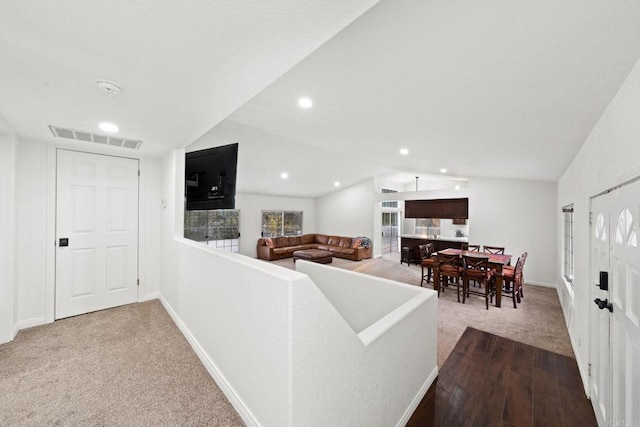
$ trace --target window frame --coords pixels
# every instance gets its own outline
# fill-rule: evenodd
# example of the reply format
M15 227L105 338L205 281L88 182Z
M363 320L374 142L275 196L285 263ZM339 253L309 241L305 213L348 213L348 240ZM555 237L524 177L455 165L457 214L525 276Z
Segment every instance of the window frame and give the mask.
M298 236L303 234L304 218L304 211L284 210L261 210L261 236L264 237L293 236ZM278 223L279 227L279 231L275 234L269 232L269 227L265 228L265 223L264 221L266 213L279 214L280 218ZM289 231L286 231L285 227L287 224L285 218L287 214L299 215L300 221L298 225L298 229L293 232ZM291 222L287 223L291 225Z
M185 210L183 237L188 239L234 253L239 253L240 241L240 209L217 209L213 210Z
M562 276L565 281L573 287L574 286L575 270L575 258L574 260L575 239L574 206L571 204L562 207L562 251L563 255L562 266Z

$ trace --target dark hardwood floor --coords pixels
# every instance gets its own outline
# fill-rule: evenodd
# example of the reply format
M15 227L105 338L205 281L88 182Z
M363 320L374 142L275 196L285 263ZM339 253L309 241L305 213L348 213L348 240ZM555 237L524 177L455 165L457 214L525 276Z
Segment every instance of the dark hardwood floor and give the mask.
M406 426L597 426L596 419L590 401L586 398L575 360L568 357L468 327L439 372L439 376L430 388Z

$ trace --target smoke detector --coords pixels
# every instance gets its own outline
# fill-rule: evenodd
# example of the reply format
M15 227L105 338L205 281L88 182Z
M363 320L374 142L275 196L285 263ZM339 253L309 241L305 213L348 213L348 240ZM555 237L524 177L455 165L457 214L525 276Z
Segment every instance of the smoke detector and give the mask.
M121 88L117 83L103 79L98 79L97 78L96 83L99 89L111 95L117 95L121 92Z

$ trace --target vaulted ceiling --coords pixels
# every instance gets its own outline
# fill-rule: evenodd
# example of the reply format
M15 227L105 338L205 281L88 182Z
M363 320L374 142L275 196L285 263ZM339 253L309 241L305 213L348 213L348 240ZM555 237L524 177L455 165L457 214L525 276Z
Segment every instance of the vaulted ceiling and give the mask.
M48 124L95 132L98 121L118 121L122 136L143 140L141 152L158 156L170 147L240 142L238 191L315 197L334 190L334 180L345 186L373 176L429 177L447 167L447 175L460 178L479 176L556 181L567 167L640 56L640 2L595 0L423 1L399 0L331 2L274 1L268 2L194 1L186 5L175 2L88 2L73 0L56 3L44 1L4 2L0 16L0 118L20 137L52 141ZM124 91L116 97L100 92L94 82L101 77L118 82ZM312 98L314 106L304 111L296 104L300 95ZM290 174L285 183L279 176L284 170ZM409 149L409 155L399 155L399 148Z

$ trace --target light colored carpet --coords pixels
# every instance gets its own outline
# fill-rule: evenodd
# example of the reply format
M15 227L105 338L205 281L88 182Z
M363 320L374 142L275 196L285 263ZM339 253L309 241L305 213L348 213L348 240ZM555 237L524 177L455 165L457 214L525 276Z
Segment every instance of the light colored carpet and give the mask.
M524 284L524 298L515 310L511 298L503 297L500 309L491 304L488 311L485 307L485 301L483 297L471 295L465 304L458 303L455 287L446 290L438 299L438 365L441 367L466 328L468 326L561 354L575 359L556 289ZM330 266L347 269L419 286L421 277L421 268L413 264L409 266L398 261L381 258L372 259L356 262L335 258ZM272 262L286 268L295 269L292 259L285 259ZM429 289L433 286L430 282Z
M217 386L158 300L154 300L70 318L21 331L13 342L0 345L0 425L61 426L243 426L241 419Z

